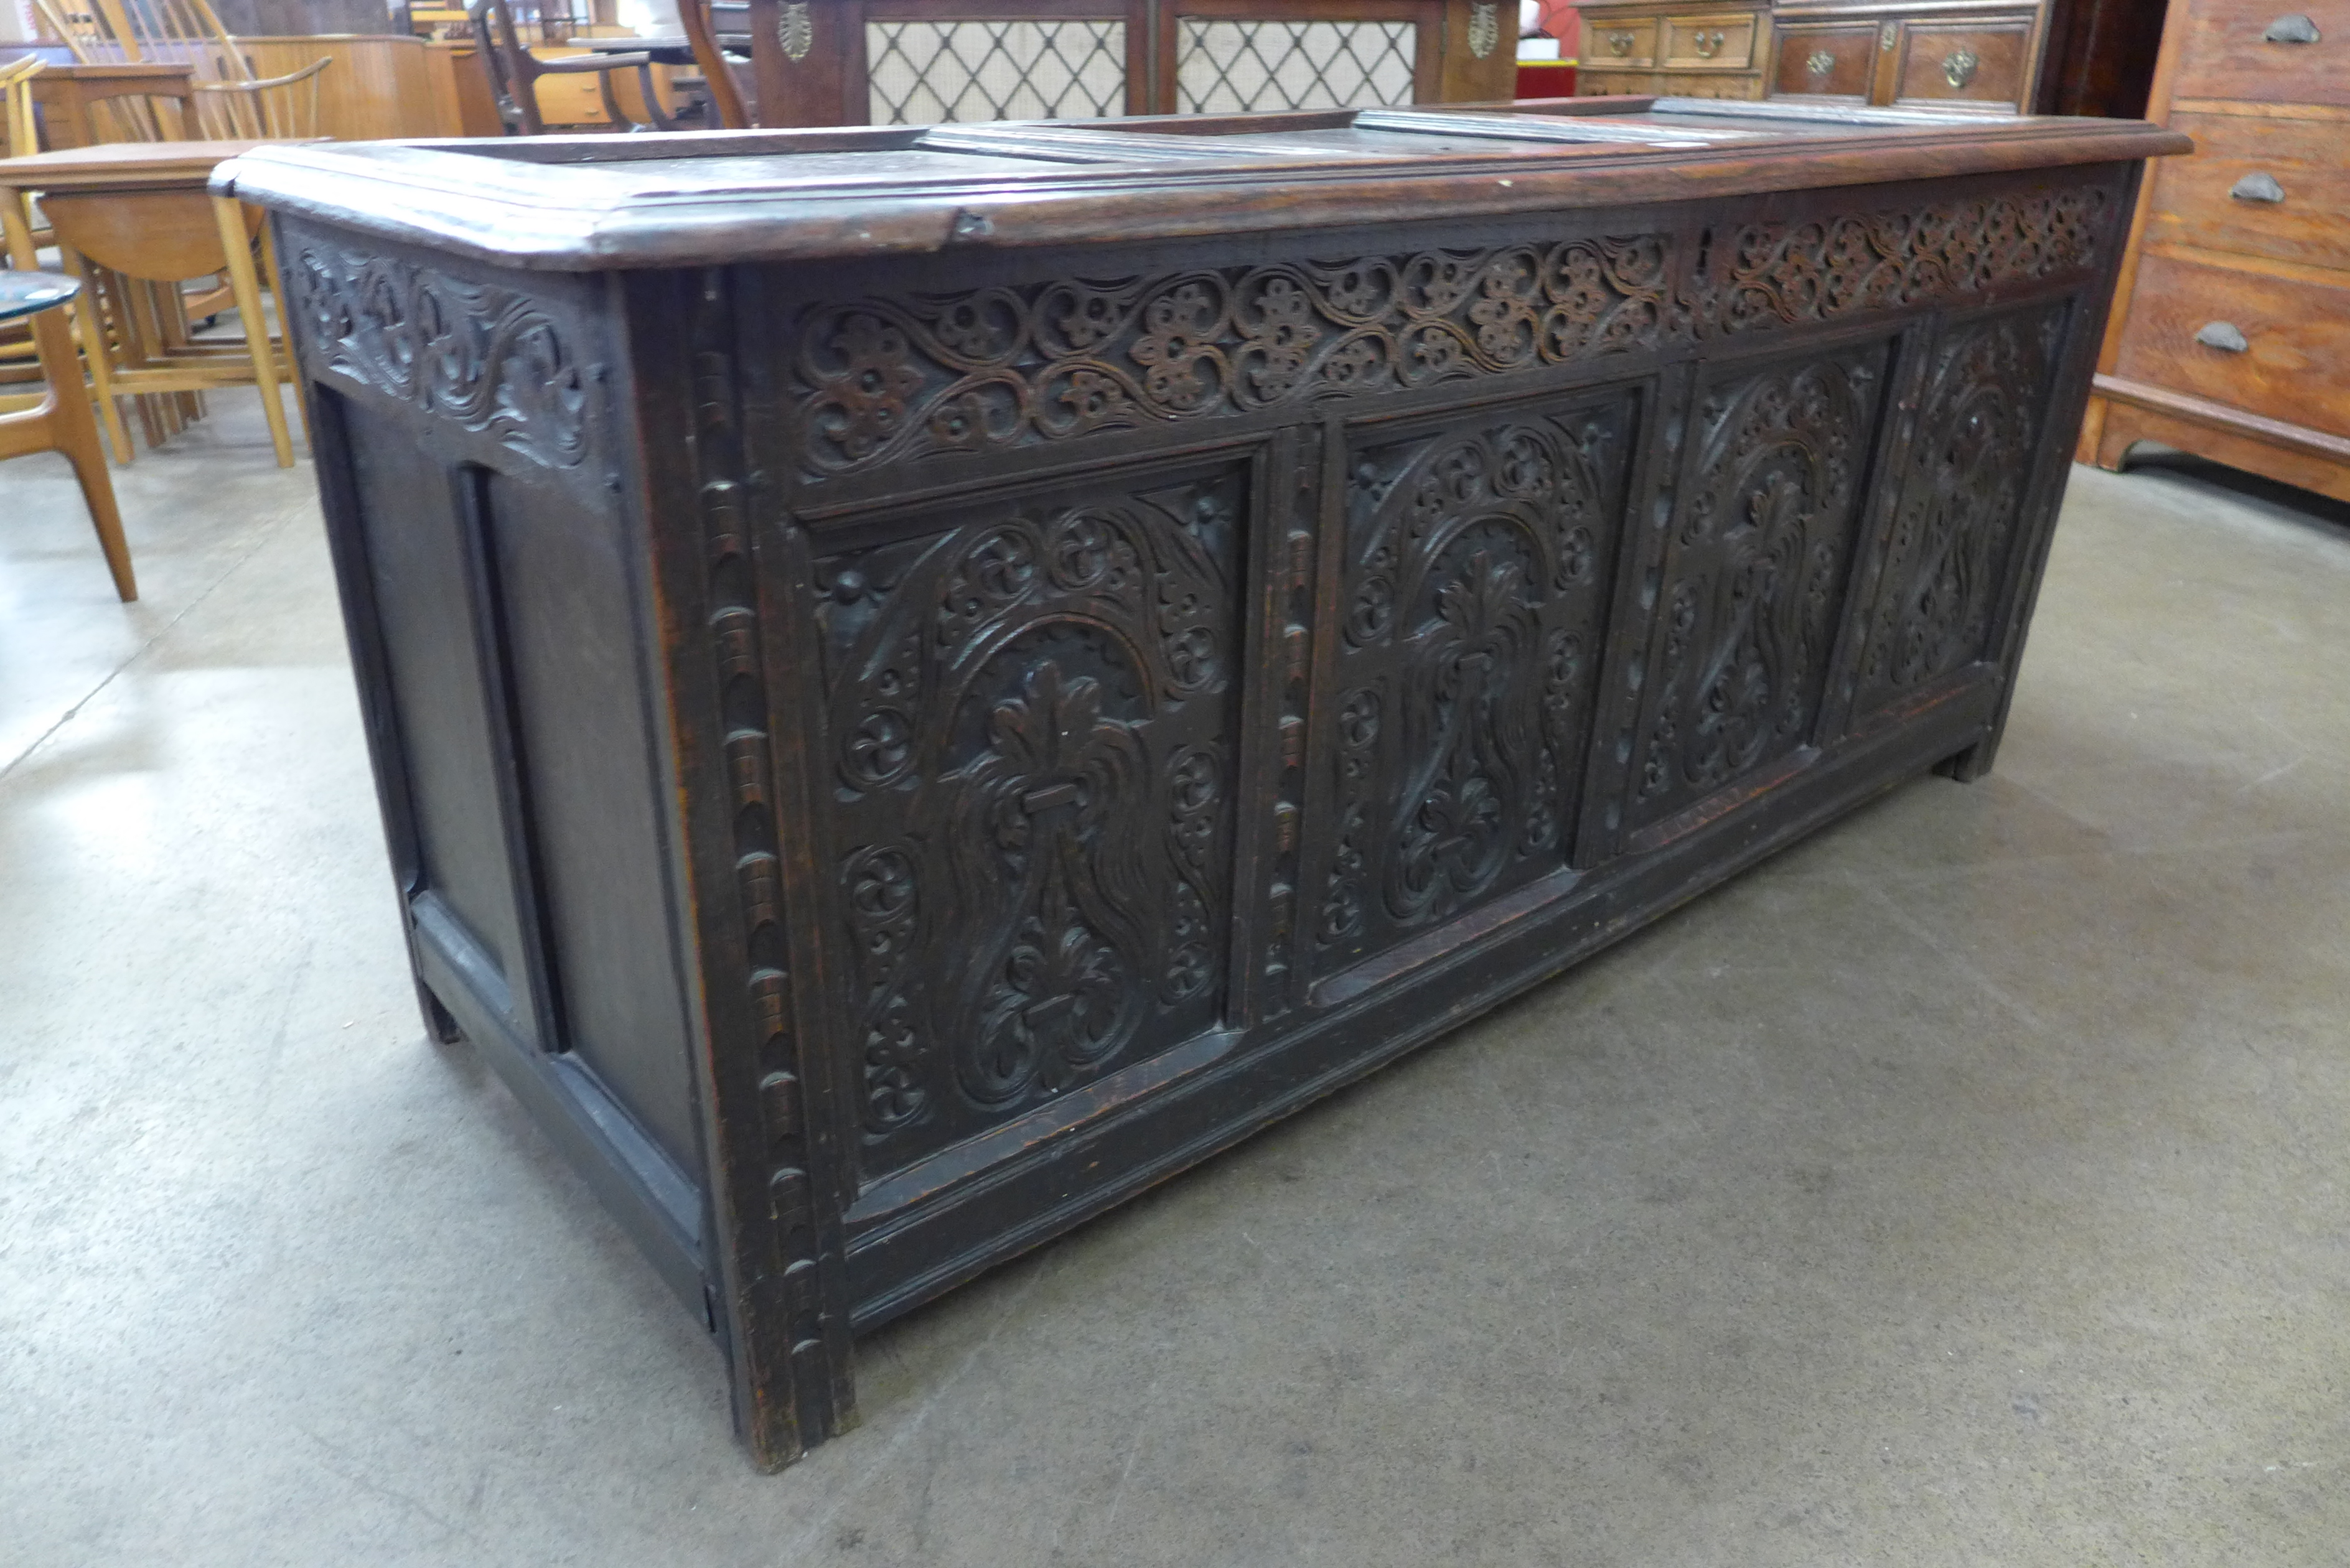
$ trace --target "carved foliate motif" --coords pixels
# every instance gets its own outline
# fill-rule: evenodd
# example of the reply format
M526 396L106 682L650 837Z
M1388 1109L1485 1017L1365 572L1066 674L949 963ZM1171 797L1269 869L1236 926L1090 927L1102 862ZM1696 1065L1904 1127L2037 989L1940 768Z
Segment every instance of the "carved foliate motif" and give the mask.
M1876 345L1747 374L1703 391L1697 411L1699 451L1667 548L1659 607L1662 643L1643 679L1642 719L1627 819L1634 827L1666 816L1811 743L1833 652L1883 389L1886 348Z
M1859 674L1858 711L1866 712L1904 691L1949 674L1987 654L1992 613L2017 528L2067 314L2060 304L1989 318L1953 327L1938 345L1930 365L1898 505L1892 519Z
M1704 337L1968 297L1988 289L2088 271L2111 224L2113 195L2101 186L2085 185L1709 233L1684 267L1673 235L1651 234L1101 278L1062 278L935 294L883 296L811 306L795 325L796 447L811 477L855 474L908 457L987 451L1477 377L1512 375L1608 353L1666 348Z
M1331 836L1313 936L1326 970L1565 864L1624 498L1625 462L1634 444L1634 399L1618 393L1599 403L1461 418L1435 431L1361 447L1350 454L1339 694L1323 752L1331 765Z
M2101 185L1930 205L1922 209L1845 215L1802 223L1756 223L1717 237L1696 296L1703 331L1731 333L1822 320L1861 310L1888 309L1961 297L1996 286L2083 271L2094 265L2113 199Z
M876 1170L904 1163L996 1119L1214 1026L1223 989L1229 912L1238 576L1245 495L1229 469L1199 480L1129 487L1104 483L969 511L949 530L823 557L816 575L829 710L840 904L856 959L852 1025L864 1057L866 1134Z
M307 327L318 369L492 437L505 448L546 467L576 468L588 456L591 430L591 371L580 364L562 326L535 299L499 287L467 284L399 259L350 252L321 240L305 239L283 269L290 304Z
M849 474L903 456L995 448L1563 363L1595 354L1660 346L1666 339L1669 254L1663 236L1648 235L1098 280L1074 280L817 306L799 327L798 372L804 389L800 449L812 474Z

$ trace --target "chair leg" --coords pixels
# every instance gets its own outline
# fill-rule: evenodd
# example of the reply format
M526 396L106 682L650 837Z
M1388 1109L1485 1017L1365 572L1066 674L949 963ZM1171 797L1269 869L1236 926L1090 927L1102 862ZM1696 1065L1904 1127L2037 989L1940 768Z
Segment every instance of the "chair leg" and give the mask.
M234 197L213 197L213 205L227 259L233 293L240 315L279 467L293 467L294 458L270 343L266 319L262 312L250 239L245 228L241 205Z
M39 312L33 323L41 360L49 380L51 431L57 449L72 465L120 600L130 603L139 597L132 565L96 419L83 387L78 357L71 332L58 312Z
M109 335L106 305L102 302L95 270L85 265L78 253L61 244L59 253L67 272L83 284L82 292L73 304L74 319L83 339L91 396L101 410L114 461L127 466L133 461L134 450L124 421L120 401L111 390L113 346Z

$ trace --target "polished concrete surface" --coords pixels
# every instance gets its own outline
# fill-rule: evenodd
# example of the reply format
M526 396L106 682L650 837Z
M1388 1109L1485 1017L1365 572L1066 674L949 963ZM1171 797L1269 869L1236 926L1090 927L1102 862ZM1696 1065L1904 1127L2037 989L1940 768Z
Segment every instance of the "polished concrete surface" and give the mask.
M407 1564L1344 1565L2339 1565L2350 1561L2350 514L2292 507L2194 465L2075 478L1999 772L1974 786L1921 780L1518 1004L875 1336L861 1353L862 1428L779 1478L755 1475L730 1438L714 1350L468 1050L428 1044L414 1014L308 472L275 471L253 410L225 393L214 418L119 475L146 599L118 607L60 461L21 459L0 479L0 1564Z

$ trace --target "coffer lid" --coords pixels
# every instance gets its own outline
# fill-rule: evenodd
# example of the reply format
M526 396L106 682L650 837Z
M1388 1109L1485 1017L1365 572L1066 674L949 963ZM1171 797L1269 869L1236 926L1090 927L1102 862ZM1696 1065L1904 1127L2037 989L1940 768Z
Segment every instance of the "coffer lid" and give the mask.
M1246 116L334 144L260 148L221 167L214 191L348 229L510 265L572 271L1133 241L1341 226L1382 219L1470 218L2137 159L2189 151L2186 137L2143 122L1680 99L1589 98Z

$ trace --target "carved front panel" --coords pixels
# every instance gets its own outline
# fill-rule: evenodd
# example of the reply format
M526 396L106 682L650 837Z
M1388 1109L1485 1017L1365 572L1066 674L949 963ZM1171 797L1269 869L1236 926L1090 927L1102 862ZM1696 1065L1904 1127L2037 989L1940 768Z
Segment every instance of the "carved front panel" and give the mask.
M846 992L862 1059L868 1173L889 1169L1043 1100L1216 1027L1226 989L1229 926L1246 470L1231 465L1139 483L1103 480L961 509L915 536L822 556L816 582L827 669L837 898L853 962Z
M1341 620L1323 749L1328 769L1327 850L1311 936L1317 971L1326 972L1566 864L1637 420L1636 394L1617 390L1595 400L1458 416L1439 426L1361 435L1347 455Z
M1667 550L1658 606L1659 640L1645 672L1627 825L1650 825L1783 759L1812 742L1837 631L1886 379L1887 351L1879 343L1741 373L1702 389L1695 410L1697 450Z
M2023 504L2068 310L2060 303L1993 317L1951 328L1934 351L1869 623L1856 711L1864 714L1985 656L1996 604Z

